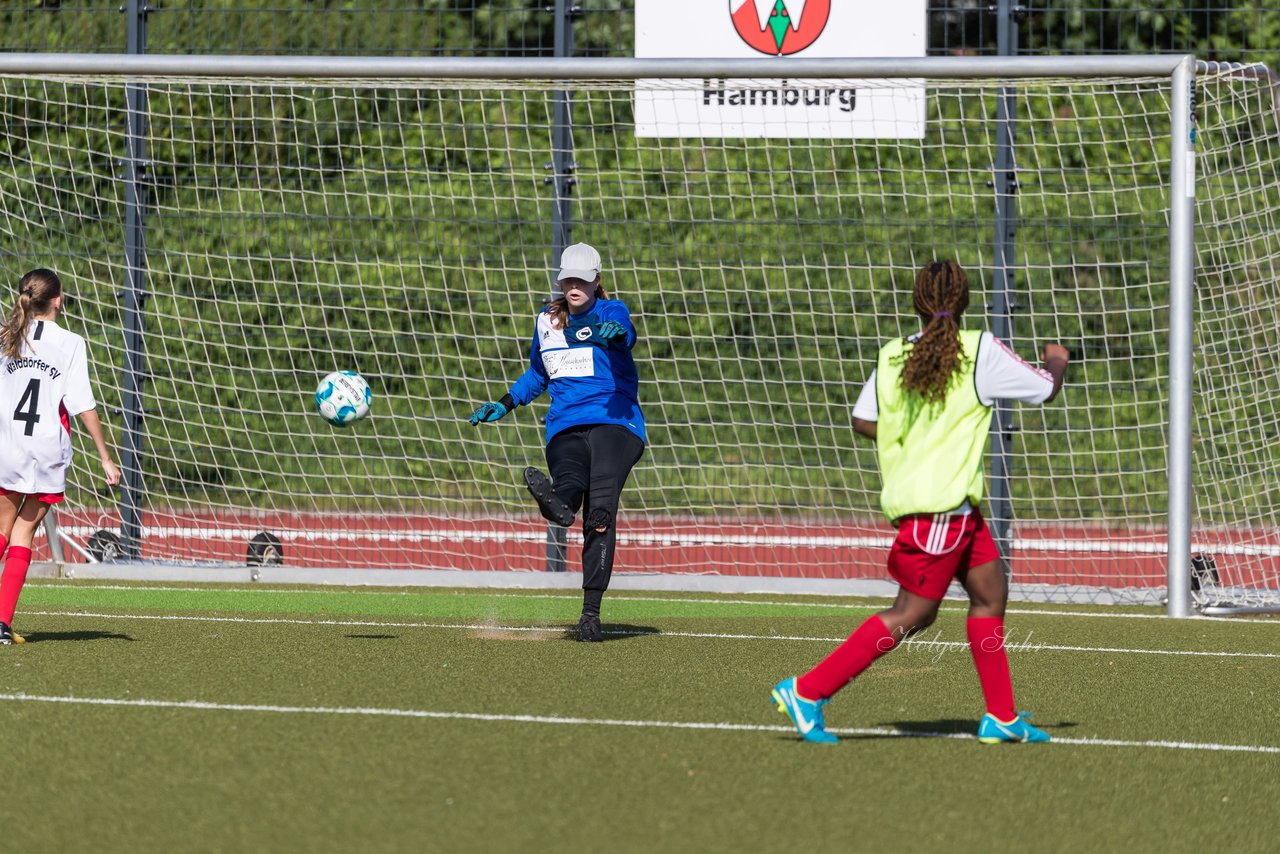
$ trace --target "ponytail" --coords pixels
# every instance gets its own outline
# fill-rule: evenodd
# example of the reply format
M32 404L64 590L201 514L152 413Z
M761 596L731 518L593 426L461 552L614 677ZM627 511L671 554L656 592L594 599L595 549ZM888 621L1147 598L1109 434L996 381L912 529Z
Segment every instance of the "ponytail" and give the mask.
M0 331L0 355L12 359L21 358L23 345L26 341L27 330L33 317L47 313L52 307L52 301L62 294L62 286L57 274L48 269L38 268L25 274L19 282L19 293Z
M960 337L959 318L968 307L969 293L967 272L954 261L932 261L918 272L913 293L913 304L924 325L922 332L906 356L900 381L905 390L917 394L930 404L942 404L954 376L966 359Z

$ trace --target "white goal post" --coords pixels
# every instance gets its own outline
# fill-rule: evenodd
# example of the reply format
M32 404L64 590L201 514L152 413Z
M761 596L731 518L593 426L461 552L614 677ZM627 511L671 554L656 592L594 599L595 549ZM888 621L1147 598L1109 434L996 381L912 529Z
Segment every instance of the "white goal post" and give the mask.
M1 54L0 226L8 280L37 265L59 270L74 296L66 324L88 338L95 389L129 472L121 494L105 491L81 440L68 502L58 513L65 558L114 556L157 573L258 563L262 579L404 578L424 570L543 571L549 534L518 483L524 465L542 465L541 402L480 430L464 420L475 404L498 397L526 366L533 317L550 291L555 225L603 251L606 287L634 312L650 444L623 495L617 574L748 579L759 589L807 578L846 590L881 578L890 529L878 513L874 450L852 434L848 414L883 340L913 331L913 271L932 257L956 257L972 274L969 326L995 325L1027 360L1047 341L1063 341L1075 355L1062 399L1006 413L1007 539L1016 597L1166 604L1175 617L1199 608L1280 607L1280 484L1276 483L1280 388L1271 338L1280 307L1276 95L1265 68L1197 64L1193 57L1056 57L803 60L451 59ZM749 109L797 90L890 104L865 139ZM341 368L361 371L374 389L373 416L343 431L314 416L310 399L319 378ZM689 94L739 108L729 129L674 111L645 112L650 131L635 132L644 105ZM1013 194L1007 248L993 249L997 193ZM557 97L569 102L567 138L555 135ZM1003 134L1013 181L995 174ZM892 95L910 86L924 93L920 103Z

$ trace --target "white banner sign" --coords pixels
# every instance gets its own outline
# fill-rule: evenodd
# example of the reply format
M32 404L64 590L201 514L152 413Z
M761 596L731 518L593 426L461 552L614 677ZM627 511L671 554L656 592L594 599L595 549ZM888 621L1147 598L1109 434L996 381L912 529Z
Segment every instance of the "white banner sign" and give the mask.
M642 58L758 58L764 55L777 57L779 77L765 80L638 81L635 102L636 135L643 137L702 137L921 138L924 132L925 99L923 87L904 81L846 81L787 78L787 57L923 57L926 44L926 0L636 0L636 56Z

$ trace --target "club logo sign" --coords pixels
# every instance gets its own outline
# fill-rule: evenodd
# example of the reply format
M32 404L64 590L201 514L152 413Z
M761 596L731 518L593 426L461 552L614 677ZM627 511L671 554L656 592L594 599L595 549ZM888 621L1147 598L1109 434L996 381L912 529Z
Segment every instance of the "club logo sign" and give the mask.
M794 54L807 48L815 42L826 26L829 17L831 0L729 0L732 21L739 37L753 49L765 54L777 56Z
M753 56L772 69L749 79L733 77L730 63L717 73L714 62L699 77L674 81L659 76L636 81L634 108L636 137L712 139L785 138L838 139L921 139L925 132L926 97L922 82L904 79L871 86L859 80L794 76L797 65L816 59L925 56L931 0L729 0L727 11L724 0L635 0L635 57L645 59L743 60Z

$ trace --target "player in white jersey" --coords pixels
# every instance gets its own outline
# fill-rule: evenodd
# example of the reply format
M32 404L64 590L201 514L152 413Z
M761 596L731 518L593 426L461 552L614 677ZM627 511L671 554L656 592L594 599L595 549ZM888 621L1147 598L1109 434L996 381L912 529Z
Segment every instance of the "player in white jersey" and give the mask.
M69 416L77 415L96 446L107 484L118 485L121 476L106 444L89 380L85 340L60 326L56 322L64 303L62 284L54 271L36 268L20 279L18 296L0 331L0 554L7 552L0 578L0 646L23 642L10 626L30 563L32 538L51 505L64 500L67 470L72 460Z

